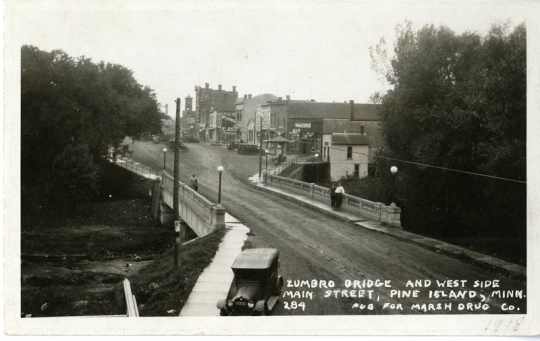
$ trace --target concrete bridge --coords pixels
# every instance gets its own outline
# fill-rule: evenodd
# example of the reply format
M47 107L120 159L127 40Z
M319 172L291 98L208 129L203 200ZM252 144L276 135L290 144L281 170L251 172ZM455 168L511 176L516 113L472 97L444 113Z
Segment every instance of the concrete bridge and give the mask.
M225 227L225 210L222 205L213 203L184 183L179 182L179 210L181 219L201 238L217 230ZM164 225L174 225L173 208L173 178L164 170L161 175L145 166L127 159L118 159L116 164L132 172L155 181L152 197L153 197L152 210L154 217ZM350 195L345 193L341 211L355 215L360 215L368 219L401 229L400 217L401 209L394 204L387 206L382 203L374 202ZM291 191L324 203L330 203L330 189L314 184L278 176L280 170L297 161L295 157L278 170L263 171L261 180L254 176L255 181L264 183L265 185Z
M219 229L225 228L225 210L222 205L213 203L185 184L179 181L179 211L181 219L196 233L198 237L203 237ZM163 225L174 225L173 208L173 191L174 179L164 170L162 176L156 180L154 187L152 209L155 217L159 219Z
M196 233L198 237L203 237L217 230L225 227L225 210L222 205L213 203L185 184L179 181L179 211L181 219ZM113 162L118 166L126 169L140 176L154 181L154 187L151 194L153 199L152 204L152 212L155 218L159 220L163 225L174 225L173 194L173 189L174 179L165 170L160 174L148 167L127 158L119 158Z
M400 219L401 209L394 204L387 206L382 203L374 202L347 194L343 194L343 202L340 210L351 214L360 215L374 221L383 223L396 228L402 229ZM308 183L263 172L262 182L267 186L275 187L298 193L307 197L327 204L331 202L330 193L330 189L312 183Z

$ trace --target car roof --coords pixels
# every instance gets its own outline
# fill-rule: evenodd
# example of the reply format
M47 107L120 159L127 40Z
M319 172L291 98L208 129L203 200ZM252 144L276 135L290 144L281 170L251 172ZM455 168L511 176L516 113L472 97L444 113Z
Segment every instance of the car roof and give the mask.
M264 248L254 249L246 249L237 257L232 266L232 269L265 269L269 268L273 261L280 255L278 249Z

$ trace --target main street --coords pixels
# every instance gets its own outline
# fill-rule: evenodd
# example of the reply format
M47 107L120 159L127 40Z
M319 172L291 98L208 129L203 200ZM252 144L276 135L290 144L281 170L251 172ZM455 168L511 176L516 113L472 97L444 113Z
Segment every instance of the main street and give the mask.
M526 312L526 285L524 281L508 278L464 261L452 258L374 231L368 230L349 222L341 221L294 202L256 188L246 178L258 172L259 160L257 155L245 156L218 146L203 144L188 144L190 152L180 154L180 180L187 183L192 174L196 174L199 184L199 193L217 203L218 173L216 169L220 165L226 168L222 175L222 204L229 213L251 229L255 247L273 247L280 251L280 270L285 282L283 291L290 291L276 310L275 315L338 315L361 314L409 314L432 313L438 314ZM133 159L155 169L162 169L164 160L163 145L150 142L138 142L130 146L134 149ZM523 298L503 299L492 297L481 303L481 294L489 297L493 290L523 292ZM435 296L435 290L462 292L467 298L454 298L428 297L430 291ZM432 285L428 288L406 286L407 281L430 280ZM387 281L391 287L370 287L361 280ZM166 158L168 173L173 174L173 153L169 151ZM346 280L359 280L360 285L356 287L346 287ZM500 306L504 303L503 308L516 307L514 311L502 311ZM331 281L335 284L333 288L325 288ZM451 309L445 309L444 303L451 303ZM445 288L439 287L437 281L445 283ZM420 304L415 309L411 309L411 304ZM498 288L484 286L499 284ZM384 303L390 303L384 309Z

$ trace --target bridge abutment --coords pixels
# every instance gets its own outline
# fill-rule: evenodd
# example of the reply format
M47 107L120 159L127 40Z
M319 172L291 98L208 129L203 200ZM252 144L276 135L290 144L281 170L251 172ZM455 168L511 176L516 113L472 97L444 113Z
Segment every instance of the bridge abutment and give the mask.
M174 213L173 209L168 206L165 202L161 201L160 202L159 206L160 208L159 212L160 210L159 219L160 221L163 226L174 226Z

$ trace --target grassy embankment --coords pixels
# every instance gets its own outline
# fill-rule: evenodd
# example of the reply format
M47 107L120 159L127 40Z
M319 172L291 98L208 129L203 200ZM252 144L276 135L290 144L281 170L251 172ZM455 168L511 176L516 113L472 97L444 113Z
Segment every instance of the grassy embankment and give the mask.
M164 227L154 220L150 212L149 181L142 180L122 169L110 168L107 181L102 184L102 196L96 201L83 205L75 215L71 212L67 213L58 208L42 206L24 207L21 231L21 252L23 256L21 263L21 311L23 315L30 314L34 317L47 316L116 315L124 314L122 280L127 277L132 285L132 290L138 301L140 316L161 316L178 314L190 293L200 273L211 261L225 232L221 231L185 246L182 252L182 267L174 269L172 251L174 233L172 227Z

